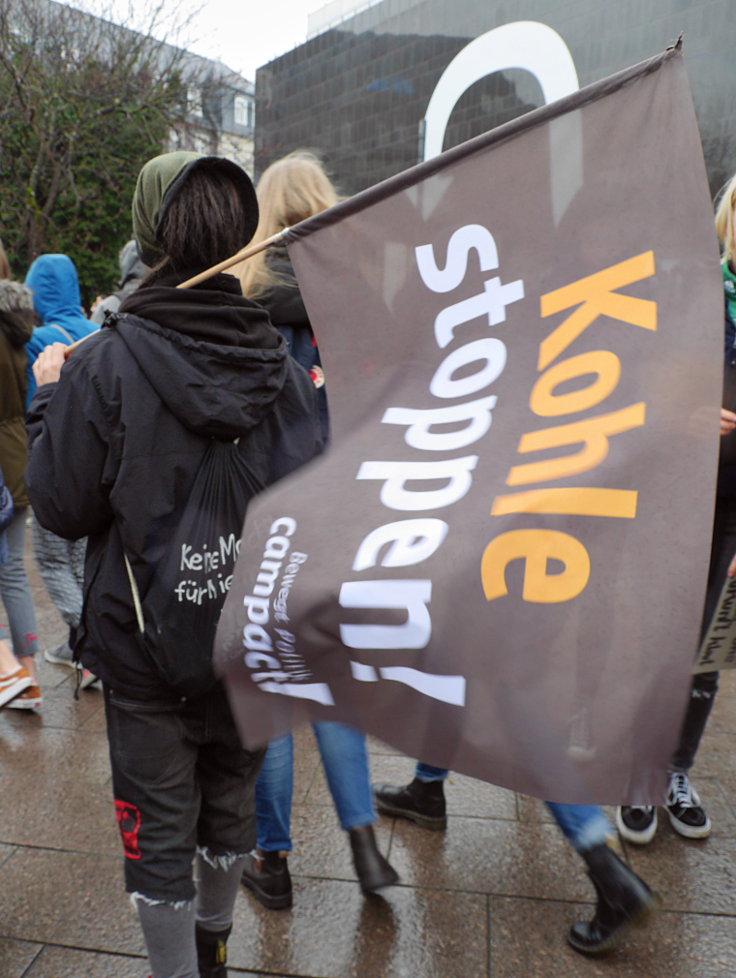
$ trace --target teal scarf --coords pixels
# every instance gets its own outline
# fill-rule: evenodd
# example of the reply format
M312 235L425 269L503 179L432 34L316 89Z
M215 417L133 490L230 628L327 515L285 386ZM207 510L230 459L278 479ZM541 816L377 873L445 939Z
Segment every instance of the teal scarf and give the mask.
M728 261L722 261L722 270L728 315L731 321L736 324L736 273L732 270Z

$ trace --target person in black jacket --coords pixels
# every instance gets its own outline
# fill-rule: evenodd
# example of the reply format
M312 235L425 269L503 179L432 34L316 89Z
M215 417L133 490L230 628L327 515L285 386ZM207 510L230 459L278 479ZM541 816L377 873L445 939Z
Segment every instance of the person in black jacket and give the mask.
M736 208L736 174L723 189L716 209L715 224L718 237L722 245L722 269L725 309L724 336L724 384L720 423L721 441L709 567L700 635L701 642L709 630L736 545L736 382L736 237L734 215ZM713 706L719 683L719 672L709 671L695 674L692 679L689 700L681 728L679 741L669 766L667 791L664 806L670 825L678 835L690 840L702 840L711 834L711 820L689 776ZM644 846L654 838L658 825L657 808L650 806L620 806L616 812L616 824L621 835L630 842Z
M290 354L308 371L317 391L323 438L328 439L328 420L325 378L318 346L285 244L276 244L235 266L244 293L268 310L272 322L287 341ZM257 186L260 216L253 243L257 243L338 203L341 198L318 157L308 150L296 150L271 164L262 174Z
M125 854L126 888L134 895L154 978L219 978L226 975L225 948L244 859L254 843L253 788L262 756L241 747L224 689L211 672L212 630L171 647L166 631L152 631L146 626L146 602L167 557L205 454L218 444L251 472L253 485L267 486L289 473L322 450L314 386L294 361L264 309L242 296L237 278L222 273L194 288L176 289L177 285L235 253L251 239L259 217L255 192L247 174L229 160L176 151L150 160L140 172L133 202L133 228L143 260L153 271L98 333L82 342L62 367L64 347L48 347L35 366L39 387L29 410L30 457L27 482L34 510L42 525L67 538L88 536L84 608L74 647L83 664L103 680L116 812ZM193 690L175 670L195 656L209 669L209 679ZM195 566L193 554L181 547L182 577L191 576L183 565ZM193 502L206 511L207 497ZM191 875L196 856L196 885Z
M116 291L104 297L98 296L93 305L89 317L92 322L102 325L107 314L118 311L122 303L127 296L137 289L147 274L148 270L141 260L139 255L137 242L132 237L123 247L119 254L120 277Z

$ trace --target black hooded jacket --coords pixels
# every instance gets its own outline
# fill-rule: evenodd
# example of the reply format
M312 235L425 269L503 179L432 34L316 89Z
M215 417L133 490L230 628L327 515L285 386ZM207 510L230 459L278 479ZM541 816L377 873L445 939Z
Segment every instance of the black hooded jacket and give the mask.
M268 311L271 321L286 340L290 354L305 368L312 378L317 390L318 404L323 437L326 443L329 435L328 408L320 355L301 293L296 282L292 265L285 247L274 246L268 251L266 259L270 269L282 280L256 299L259 304Z
M173 515L183 506L201 458L211 439L236 440L258 484L269 485L302 465L322 449L315 393L310 377L289 357L286 344L271 324L266 312L240 294L238 281L223 274L194 289L178 290L164 281L131 294L103 330L84 341L65 364L59 383L41 386L32 401L28 418L31 452L26 480L34 510L42 525L68 539L88 536L84 609L75 647L83 664L119 693L136 699L171 695L137 637L137 624L123 555L129 558L141 596L146 594Z

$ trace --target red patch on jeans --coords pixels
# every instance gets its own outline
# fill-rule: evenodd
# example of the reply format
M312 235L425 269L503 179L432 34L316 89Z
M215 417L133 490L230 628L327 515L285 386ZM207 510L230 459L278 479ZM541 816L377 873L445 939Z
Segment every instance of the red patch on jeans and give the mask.
M138 835L141 823L141 813L138 807L127 802L115 799L116 816L126 858L141 859L141 852L138 846Z

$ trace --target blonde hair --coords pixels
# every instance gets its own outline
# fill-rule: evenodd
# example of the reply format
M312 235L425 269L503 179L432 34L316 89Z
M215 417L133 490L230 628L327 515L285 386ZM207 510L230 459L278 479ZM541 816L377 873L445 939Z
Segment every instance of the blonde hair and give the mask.
M722 258L733 266L736 255L736 241L734 225L734 207L736 203L736 173L728 182L721 192L715 215L715 222L716 232L722 245Z
M0 240L0 279L9 279L11 276L10 264L1 239Z
M340 195L328 176L320 159L311 151L297 150L274 162L263 172L256 187L260 213L258 226L250 244L256 244L289 227L328 208L340 200ZM234 267L234 273L239 277L244 295L255 298L283 280L268 267L267 249Z

